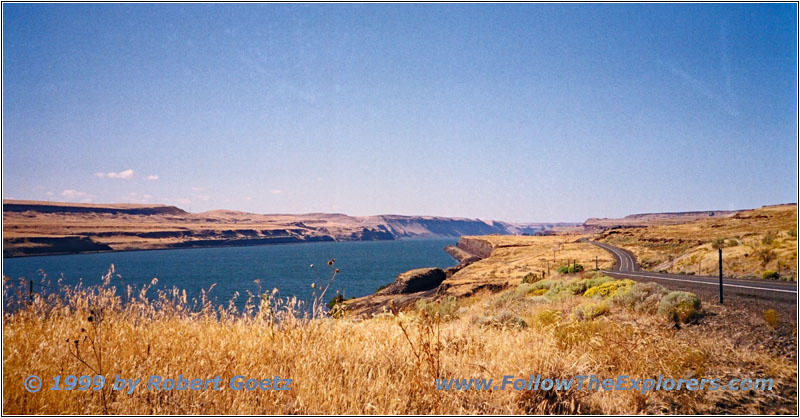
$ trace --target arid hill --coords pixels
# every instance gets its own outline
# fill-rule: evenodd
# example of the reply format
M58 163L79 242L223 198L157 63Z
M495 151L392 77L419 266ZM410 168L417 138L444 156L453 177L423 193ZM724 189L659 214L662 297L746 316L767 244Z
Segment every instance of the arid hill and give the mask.
M325 241L379 240L426 237L457 237L465 235L512 234L531 234L563 224L516 224L475 219L422 216L385 215L360 217L341 214L312 213L308 214L257 214L228 210L217 210L200 213L190 213L173 206L157 205L109 204L83 204L5 200L3 204L4 235L3 257L105 251L252 245Z
M680 222L665 222L658 220L642 226L630 226L626 228L611 228L604 230L597 239L627 249L633 253L642 267L647 270L704 275L714 274L717 270L717 248L723 247L725 271L734 276L761 276L768 271L776 272L780 276L797 279L797 204L783 204L721 214L717 212L712 216L699 215L696 219Z
M626 228L651 226L660 225L672 225L685 223L703 219L718 219L732 216L742 211L739 210L730 211L718 211L663 212L665 213L650 213L629 215L622 218L590 218L585 221L583 225L587 230Z

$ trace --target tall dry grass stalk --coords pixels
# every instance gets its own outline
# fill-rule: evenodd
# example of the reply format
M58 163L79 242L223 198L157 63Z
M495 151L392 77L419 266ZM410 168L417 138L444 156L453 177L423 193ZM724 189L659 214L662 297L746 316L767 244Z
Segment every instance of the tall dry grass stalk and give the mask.
M237 310L234 304L214 307L204 295L198 300L187 300L184 290L152 292L151 287L126 288L122 297L110 278L100 287L67 289L63 294L36 295L30 305L3 314L3 412L9 414L467 414L721 412L762 413L793 411L772 394L689 392L638 392L436 391L433 378L501 378L505 375L561 377L594 374L609 378L623 373L640 379L661 375L675 377L776 377L776 394L796 393L796 376L790 362L738 347L722 339L695 340L670 328L656 316L617 311L593 321L577 322L568 318L568 312L581 301L569 298L553 303L542 303L541 298L501 295L464 300L455 319L444 321L436 314L395 311L364 321L305 315L296 299L279 297L276 292L249 297L244 309ZM221 377L224 384L234 376L292 379L290 391L231 391L225 384L222 391L147 391L144 386L149 375L177 378L181 374L188 379ZM49 391L54 375L89 375L104 373L107 384L102 391ZM495 308L524 320L528 327L508 326L479 320L494 313ZM133 393L109 390L115 376L144 380ZM42 377L43 387L37 394L25 391L22 380L33 374ZM13 282L5 280L5 297L12 298L16 290ZM544 315L545 311L558 311L564 315Z

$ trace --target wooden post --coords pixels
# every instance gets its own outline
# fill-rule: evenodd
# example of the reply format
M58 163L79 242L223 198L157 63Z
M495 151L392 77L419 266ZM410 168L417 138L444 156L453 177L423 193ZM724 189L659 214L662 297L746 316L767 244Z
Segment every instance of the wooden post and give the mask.
M550 273L549 264L549 260L546 260L546 263L547 275L551 274Z
M31 280L29 280L29 305L32 304L33 283L33 281Z
M595 267L595 271L598 271L599 270L598 265L598 256L595 257L595 262L596 266Z
M718 248L719 260L719 298L720 304L723 304L723 273L722 252L722 248Z

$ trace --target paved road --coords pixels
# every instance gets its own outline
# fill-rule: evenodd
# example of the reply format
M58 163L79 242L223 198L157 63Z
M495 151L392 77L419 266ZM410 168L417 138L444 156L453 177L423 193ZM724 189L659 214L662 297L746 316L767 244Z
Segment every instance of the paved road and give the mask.
M626 278L639 281L650 281L659 283L673 289L686 290L703 293L707 297L718 297L719 287L719 277L685 275L664 273L658 273L641 271L633 255L625 250L608 244L585 240L584 241L598 246L610 252L617 261L613 269L603 273L616 278ZM782 303L797 304L797 283L776 281L723 278L723 287L725 300L733 298L739 301L755 299L777 301Z

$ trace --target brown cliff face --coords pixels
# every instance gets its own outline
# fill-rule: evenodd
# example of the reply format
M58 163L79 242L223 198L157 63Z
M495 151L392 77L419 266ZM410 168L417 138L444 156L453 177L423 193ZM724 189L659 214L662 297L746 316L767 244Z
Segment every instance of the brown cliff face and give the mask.
M545 224L511 224L503 222L461 218L389 215L355 217L342 214L328 214L320 213L289 215L280 214L266 215L227 210L218 210L200 213L189 213L177 207L163 205L107 204L84 204L4 200L4 256L38 255L106 251L254 245L324 241L389 240L402 238L437 237L455 237L471 234L509 234L546 228ZM484 254L485 250L477 247L469 253Z
M437 288L446 277L445 272L439 268L419 268L398 275L393 283L386 288L376 293L386 295L393 294L407 294L425 291Z
M457 247L462 250L475 256L482 258L486 258L490 257L493 249L493 247L490 242L478 238L468 237L460 237Z

